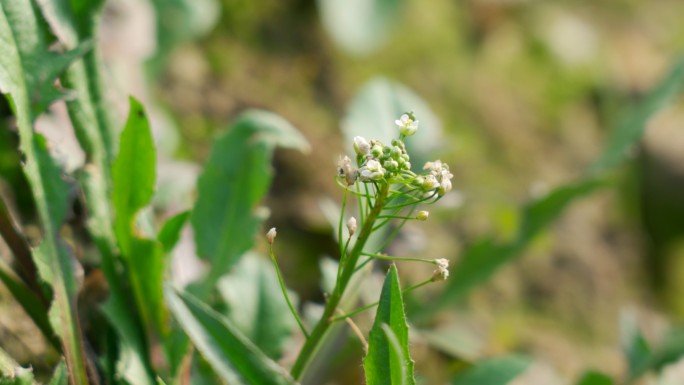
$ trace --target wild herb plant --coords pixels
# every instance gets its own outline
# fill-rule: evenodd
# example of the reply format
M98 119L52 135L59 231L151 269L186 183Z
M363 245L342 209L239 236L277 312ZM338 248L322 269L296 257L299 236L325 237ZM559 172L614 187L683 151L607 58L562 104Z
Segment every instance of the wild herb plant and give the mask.
M418 119L409 111L394 122L396 137L386 143L357 136L353 138L354 156L341 158L336 179L344 194L336 229L340 260L320 317L301 317L278 266L276 230L266 232L272 267L252 249L266 219L259 207L268 191L272 177L271 161L276 146L306 151L308 142L284 119L269 112L252 110L241 114L225 133L218 137L197 184L197 198L192 209L178 213L156 228L143 210L153 200L156 169L156 151L145 107L134 98L129 99L129 114L119 138L105 94L106 83L97 46L93 44L103 1L77 0L0 0L0 88L11 110L23 160L15 165L26 175L41 232L39 239L30 242L23 225L33 219L14 217L6 196L0 199L0 233L14 256L12 265L0 263L0 280L62 359L49 364L55 369L49 384L127 384L131 385L217 383L268 385L306 383L307 370L335 326L344 323L354 326L353 317L361 312L375 310L375 318L367 338L367 354L362 359L367 384L416 384L409 346L407 317L403 295L422 286L447 279L449 260L456 262L449 280L435 301L420 306L420 317L428 317L457 300L487 279L500 267L518 257L536 235L548 227L571 202L610 183L609 173L622 162L628 149L641 137L647 120L678 93L684 80L684 62L678 61L663 82L618 126L600 158L578 179L525 206L520 230L514 240L501 243L488 236L467 246L462 256L442 255L426 259L386 255L384 251L408 221L428 221L427 206L438 201L452 189L452 174L446 164L436 160L419 167L407 150L407 143L418 130ZM72 174L66 174L51 154L51 144L33 128L35 121L51 104L65 99L69 118L87 161ZM651 370L658 370L684 354L681 330L675 329L665 345L650 348L637 328L626 328L624 347L628 365L628 382ZM530 361L515 356L465 363L466 369L453 375L453 385L506 384L524 370ZM197 256L210 267L204 276L184 288L175 287L169 274L169 257L186 223L192 227ZM357 278L377 260L391 263L377 301L354 309ZM14 361L1 347L0 352L0 384L35 384L36 373ZM434 272L416 285L401 289L396 262L433 264ZM284 355L284 342L298 325L304 340L290 370L275 362ZM107 299L90 302L86 281L93 280L104 285ZM367 102L363 93L355 106L369 115L388 110ZM579 381L584 385L613 383L607 376L591 372ZM154 1L157 7L190 6L183 2ZM65 221L69 215L81 216L86 228ZM181 35L165 36L164 54ZM393 98L407 91L391 86ZM382 129L393 126L386 118ZM395 107L397 100L382 101ZM369 133L379 128L367 124ZM87 253L88 261L76 257ZM79 215L73 207L85 208Z
M343 156L338 165L338 182L345 192L338 227L338 234L340 258L334 289L329 293L323 313L319 321L309 332L292 306L290 307L306 339L292 370L292 375L298 379L332 323L345 319L379 304L378 314L369 339L368 354L364 361L367 381L370 385L388 380L387 373L391 374L392 383L414 383L412 362L408 352L408 329L405 319L402 293L399 288L397 270L394 266L390 270L379 302L345 314L339 307L341 301L350 284L353 275L374 259L430 263L436 266L432 276L405 291L409 291L431 282L445 280L448 276L448 260L443 258L432 259L404 258L381 254L384 249L407 221L412 220L422 221L427 220L429 213L423 210L416 212L417 208L436 202L452 189L452 175L447 165L438 160L426 163L423 172L417 174L411 170L411 158L406 149L405 140L416 133L419 122L411 111L395 120L398 136L386 145L375 139L369 141L360 136L354 137L355 165L348 156ZM367 241L376 233L391 225L393 219L401 220L381 241L381 245L373 250L367 249ZM359 220L352 216L346 219L347 200L349 196L356 197ZM272 247L275 236L275 229L271 229L267 235L271 249L271 259L278 270ZM284 285L283 294L287 296Z

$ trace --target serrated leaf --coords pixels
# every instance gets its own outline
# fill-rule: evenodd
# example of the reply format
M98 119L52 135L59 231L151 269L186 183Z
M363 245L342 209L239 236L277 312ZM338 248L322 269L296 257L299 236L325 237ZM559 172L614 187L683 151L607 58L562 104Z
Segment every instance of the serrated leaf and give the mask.
M203 173L198 180L198 198L191 217L197 248L197 252L200 257L211 262L212 266L207 278L202 282L200 291L211 290L218 278L228 272L242 254L253 246L255 233L260 229L263 218L256 213L256 208L265 195L272 179L271 161L274 145L294 146L302 149L303 139L296 136L293 128L283 120L265 112L249 112L237 120L230 130L215 142Z
M59 229L65 216L67 207L68 189L55 162L50 156L44 138L34 134L32 125L35 118L53 99L56 93L46 91L53 89L54 78L82 53L74 51L61 54L49 51L46 39L47 30L42 19L37 16L35 5L32 1L21 1L1 0L0 5L0 83L0 90L6 94L16 118L20 136L20 149L25 155L24 171L31 187L44 235L39 248L34 251L35 259L42 252L44 264L48 266L49 277L52 281L54 297L50 312L50 321L56 333L60 336L73 383L79 385L88 383L82 338L74 306L77 294L73 259L59 238Z
M285 343L297 325L292 316L278 284L278 279L272 265L261 255L254 253L247 253L229 274L220 279L217 287L228 309L228 316L244 335L248 338L268 356L274 359L280 358Z
M439 146L442 133L441 123L425 101L407 87L397 82L378 77L368 81L354 97L347 109L345 116L341 124L347 148L347 153L354 154L352 145L354 136L362 136L369 140L376 139L381 141L385 144L389 144L393 138L398 137L398 128L394 122L404 113L408 111L414 111L419 122L419 128L417 133L405 141L411 155L414 168L419 169L425 161L433 160L433 151Z
M510 357L497 358L485 360L478 363L460 374L452 381L452 385L506 385L526 370L530 363L529 359L517 356L508 356Z
M399 282L396 266L392 264L386 276L380 298L375 320L369 334L368 345L368 352L363 362L367 385L415 384L413 369L413 362L410 356L408 346L408 326L404 310L403 298ZM397 360L398 352L393 352L395 345L383 329L383 325L387 325L396 338L401 350L401 361Z
M614 384L613 380L609 377L601 373L592 371L590 372L586 372L581 378L576 385L612 385Z
M343 2L334 0L318 0L319 13L324 27L335 42L343 49L349 53L356 55L365 55L370 53L386 41L399 15L401 7L404 2L400 0L348 0Z
M60 74L75 60L80 57L92 47L88 45L81 45L70 51L63 53L54 52L49 49L48 30L43 20L38 17L33 1L22 1L2 0L1 4L2 10L0 20L0 39L2 50L0 57L0 92L12 94L16 109L26 109L32 116L36 116L42 112L53 102L65 96L55 88L53 81Z
M630 149L638 143L643 135L649 120L659 111L673 100L684 88L684 57L680 57L659 84L637 105L623 117L608 138L604 151L598 160L591 165L590 171L596 173L606 171L619 165L627 156Z
M175 318L188 335L197 349L210 364L220 377L232 384L289 385L296 383L285 370L265 355L247 338L240 331L230 320L222 316L200 301L186 293L178 292L168 286L165 291L166 299Z
M101 76L99 53L95 47L84 55L83 59L71 66L62 79L64 86L73 91L74 97L67 102L68 110L79 142L91 161L107 175L104 182L109 184L108 165L113 157L114 128L109 112L110 106L106 105ZM96 38L95 33L104 0L52 0L40 2L39 6L43 15L58 38L68 48L74 48L83 45L91 46Z

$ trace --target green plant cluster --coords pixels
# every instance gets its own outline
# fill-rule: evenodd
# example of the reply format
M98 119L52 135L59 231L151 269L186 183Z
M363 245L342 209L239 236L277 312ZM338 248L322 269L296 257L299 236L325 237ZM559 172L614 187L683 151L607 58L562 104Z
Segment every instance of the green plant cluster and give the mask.
M106 95L107 86L98 47L93 42L104 1L76 0L33 1L0 0L0 87L13 115L22 169L30 189L41 236L30 239L4 195L0 201L0 233L12 254L12 263L0 263L0 280L60 358L51 362L51 377L33 370L30 363L18 363L0 346L0 384L198 384L219 383L269 385L310 384L320 351L333 348L339 325L349 325L368 350L362 360L367 384L415 384L421 381L410 352L409 323L422 324L487 280L501 267L514 259L574 201L611 184L611 173L623 162L630 147L641 138L647 121L680 92L684 78L684 60L677 61L667 77L618 125L598 160L582 176L523 207L523 221L514 240L501 242L488 237L467 246L462 256L443 255L438 258L406 258L384 254L386 248L409 220L426 221L430 214L421 205L434 204L452 190L452 170L440 160L427 162L416 172L417 160L427 155L407 139L420 131L417 115L406 111L418 103L414 94L400 85L382 80L370 84L352 104L346 131L356 154L356 162L343 156L337 170L344 197L336 219L339 254L320 314L299 315L300 306L287 288L275 254L276 229L266 232L272 266L254 249L265 218L260 206L272 184L272 158L276 147L307 151L309 144L295 128L281 117L263 110L246 110L216 141L197 182L194 206L156 226L147 209L154 197L158 158L147 113L139 100L130 97L128 118L119 136ZM649 346L638 328L626 328L624 343L628 384L684 356L683 330L674 328L663 346ZM51 144L33 128L37 119L55 102L65 102L72 127L86 158L84 167L67 174L51 154ZM530 359L515 355L476 361L452 357L461 366L449 373L452 384L507 384L527 369ZM192 226L196 254L209 268L199 280L183 288L175 286L169 272L170 258L185 226ZM363 303L357 296L363 278L377 260L390 261L377 302ZM428 263L435 270L422 282L402 289L396 263ZM407 314L408 293L429 283L447 280L434 301L414 305L414 312ZM88 301L89 288L81 277L85 270L100 272L106 299ZM388 26L398 6L393 2L383 14L379 0L372 2L377 25ZM576 382L581 385L599 385L616 383L603 373L590 371ZM291 366L282 364L286 344L294 334L302 338ZM358 329L353 316L375 308L373 322L367 335ZM157 69L180 34L163 35L163 54L149 65ZM190 2L154 2L159 10L191 10ZM83 207L84 228L67 221L75 207ZM321 7L326 15L340 2L323 1ZM383 135L394 121L392 140ZM384 36L368 26L359 30ZM391 111L397 115L383 116L377 111ZM339 37L347 46L356 40ZM380 115L382 124L369 123ZM332 28L334 35L348 29ZM76 257L88 253L89 261ZM457 261L449 272L449 260Z

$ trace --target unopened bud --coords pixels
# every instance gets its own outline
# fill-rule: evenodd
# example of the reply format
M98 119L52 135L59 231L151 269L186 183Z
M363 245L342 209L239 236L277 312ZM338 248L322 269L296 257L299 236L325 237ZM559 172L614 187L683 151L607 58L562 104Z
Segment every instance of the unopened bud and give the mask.
M349 232L349 235L352 236L355 232L357 228L357 222L355 218L355 217L352 216L348 221L347 223L347 227Z
M269 244L273 244L277 234L275 226L267 232L266 237Z
M416 219L421 221L425 221L427 220L429 216L429 212L427 211L419 211L416 216Z
M371 149L370 145L365 138L364 138L360 136L357 136L353 138L353 145L354 149L358 155L361 155L363 156L368 155Z
M442 281L447 279L449 275L448 267L449 265L449 260L442 258L436 259L434 261L438 268L433 271L432 281L435 282Z

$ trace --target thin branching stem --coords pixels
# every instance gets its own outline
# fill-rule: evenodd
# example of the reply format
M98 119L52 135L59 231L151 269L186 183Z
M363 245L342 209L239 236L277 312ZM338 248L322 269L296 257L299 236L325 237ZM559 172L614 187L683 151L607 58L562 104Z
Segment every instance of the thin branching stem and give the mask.
M300 328L305 337L309 339L310 335L306 329L298 313L294 307L287 292L285 284L274 253L272 243L269 248L270 257L276 271L282 293L286 301L289 308Z

